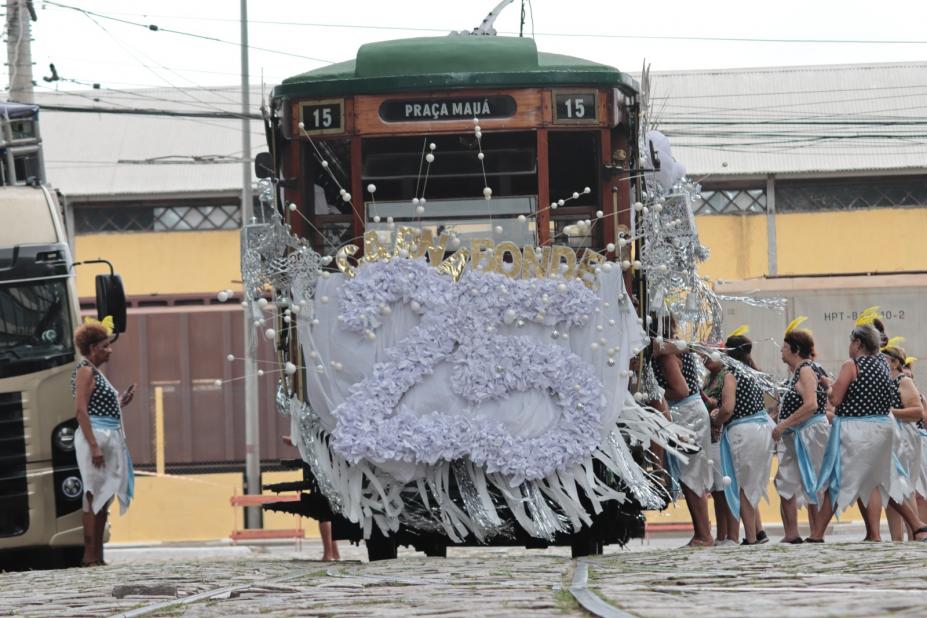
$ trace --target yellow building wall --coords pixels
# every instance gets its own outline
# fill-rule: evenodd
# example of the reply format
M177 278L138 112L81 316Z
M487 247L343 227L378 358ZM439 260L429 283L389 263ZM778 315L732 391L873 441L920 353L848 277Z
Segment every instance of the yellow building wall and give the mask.
M110 509L109 521L111 528L110 542L118 543L137 542L169 542L229 539L232 529L243 529L243 508L230 506L230 497L243 493L241 473L202 474L185 476L157 475L141 473L136 476L135 497L126 514L119 517L119 506L114 502ZM301 525L307 537L319 537L317 521L287 514L264 511L263 518L265 529L297 529ZM265 484L301 480L301 471L284 471L280 472L264 472L261 481Z
M927 252L923 249L927 241L927 208L912 208L780 214L776 216L778 256L778 274L783 275L828 273L887 272L927 270Z
M198 294L216 292L223 289L241 290L240 279L240 236L237 230L222 231L156 232L80 235L75 238L75 257L77 261L101 257L113 263L115 269L122 277L127 295L174 294ZM78 269L77 280L79 297L91 297L95 296L94 275L106 272L105 267L85 266Z
M715 279L736 280L763 276L767 271L767 236L766 217L761 215L709 215L695 218L701 244L710 249L710 257L699 267L699 271Z
M922 249L927 240L927 208L886 209L777 214L775 218L777 267L777 275L838 274L844 273L918 271L927 270L927 252ZM711 250L711 257L700 266L700 272L714 279L733 280L768 276L767 217L762 215L703 215L695 218L701 242Z

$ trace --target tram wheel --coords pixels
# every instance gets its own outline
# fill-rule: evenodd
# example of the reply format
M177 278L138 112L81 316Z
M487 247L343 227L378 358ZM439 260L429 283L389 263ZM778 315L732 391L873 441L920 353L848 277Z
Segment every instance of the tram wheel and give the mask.
M603 553L603 543L587 528L583 528L580 532L574 533L571 537L571 557L576 558L594 555L599 555Z
M426 556L433 557L438 557L447 558L447 546L442 544L435 543L426 546L423 550Z
M371 562L383 560L397 559L397 545L394 538L383 536L379 530L374 529L371 534L370 538L365 541L368 554L368 560Z

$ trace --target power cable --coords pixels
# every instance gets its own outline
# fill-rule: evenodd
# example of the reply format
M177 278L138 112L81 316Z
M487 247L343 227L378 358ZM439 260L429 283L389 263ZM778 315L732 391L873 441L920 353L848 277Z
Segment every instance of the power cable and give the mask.
M79 12L87 16L92 16L126 25L140 27L153 32L163 32L213 42L241 47L240 42L232 41L210 36L167 28L162 28L155 24L147 24L119 18L74 6L63 4L49 0L44 0L47 5ZM247 45L249 49L305 59L326 64L332 63L332 61L279 50L250 45Z
M583 38L702 41L711 42L738 42L817 44L864 44L893 45L897 44L912 45L927 44L927 40L881 39L843 39L738 37L655 35L641 35L602 33L535 32L536 36ZM448 33L458 28L443 28L333 23L285 21L275 20L248 20L252 24L347 29ZM176 19L218 22L237 22L238 20L227 18L188 16L156 15L143 13L116 13L164 19ZM518 31L498 31L502 34L518 36ZM47 4L62 6L49 0Z

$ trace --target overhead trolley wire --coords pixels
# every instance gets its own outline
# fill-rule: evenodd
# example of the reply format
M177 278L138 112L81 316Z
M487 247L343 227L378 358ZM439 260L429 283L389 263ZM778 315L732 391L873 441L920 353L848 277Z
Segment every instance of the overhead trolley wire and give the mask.
M773 43L818 44L840 44L913 45L927 44L927 40L913 39L840 39L806 38L738 37L680 35L646 35L580 32L573 33L559 32L535 32L535 36L623 39L681 40L685 41ZM249 23L255 24L288 26L345 29L427 32L445 33L461 30L457 28L446 28L334 23L250 19ZM140 13L117 12L117 14L130 15L164 19L177 19L220 22L238 22L238 19L208 17L159 15ZM518 31L498 31L502 34L518 35ZM47 0L47 4L63 6L57 3Z
M131 26L140 27L153 32L163 32L212 42L241 47L240 42L189 32L167 28L162 28L155 24L149 24L123 19L74 6L60 3L49 0L45 0L46 5L76 11L87 16L91 16ZM304 59L327 64L333 61L290 52L252 45L248 45L248 49Z

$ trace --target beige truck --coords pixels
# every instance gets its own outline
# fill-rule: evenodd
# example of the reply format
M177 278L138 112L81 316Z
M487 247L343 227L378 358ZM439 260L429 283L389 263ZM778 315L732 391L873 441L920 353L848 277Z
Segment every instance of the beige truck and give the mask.
M62 209L55 194L43 183L36 107L0 103L2 185L0 189L0 570L78 564L82 552L81 501L83 488L74 453L76 423L69 376L78 358L72 338L80 317L70 249ZM125 301L117 274L97 276L98 308L102 311L120 313L122 328L125 323Z

